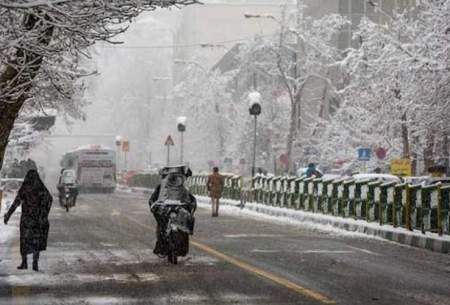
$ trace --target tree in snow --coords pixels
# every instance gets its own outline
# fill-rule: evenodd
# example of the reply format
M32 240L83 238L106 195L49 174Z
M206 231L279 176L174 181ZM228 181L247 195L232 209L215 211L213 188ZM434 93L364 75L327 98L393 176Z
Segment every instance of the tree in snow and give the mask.
M289 162L287 169L292 171L293 165L293 150L294 146L300 147L305 145L310 134L308 127L315 125L320 117L328 96L335 91L335 80L331 72L335 69L336 62L342 58L342 52L337 48L336 38L342 27L348 23L347 19L339 15L328 15L318 19L304 15L304 2L299 0L299 5L291 12L284 9L281 20L277 20L271 16L254 16L248 13L247 17L263 17L272 19L279 23L279 34L274 38L263 38L257 43L249 46L241 58L244 66L250 66L280 83L290 102L289 121L288 133L285 137L285 149ZM310 84L313 88L318 87L324 88L318 98L305 99L305 90ZM301 130L302 126L306 130Z
M344 159L354 155L357 147L387 147L391 157L417 158L424 159L427 167L432 164L433 154L438 159L444 157L448 158L448 139L450 131L449 119L450 115L450 53L449 49L450 35L450 1L425 1L414 11L397 12L386 25L377 24L367 19L363 20L354 36L360 43L360 48L349 50L346 59L341 63L349 78L349 86L340 92L342 104L337 114L326 127L321 140L322 161L336 160L336 151Z
M239 126L235 124L241 120L237 118L241 115L237 110L232 98L232 92L229 87L229 83L233 77L234 72L227 73L223 74L218 71L210 71L201 64L201 59L195 58L190 61L179 63L185 65L183 81L176 85L172 94L174 100L173 111L174 117L181 115L188 117L190 122L189 129L197 130L195 134L186 134L186 144L192 147L191 151L195 151L195 155L189 156L190 161L195 163L197 167L204 167L207 160L222 160L224 156L229 155L234 149L232 144L236 134L232 131L239 130ZM205 148L204 143L209 143ZM189 150L185 152L189 155Z
M45 104L60 110L68 110L70 115L79 116L80 110L77 104L77 96L82 88L78 78L89 73L80 64L88 55L87 48L99 40L110 42L113 37L127 29L126 23L130 22L143 11L164 7L192 4L197 0L123 0L119 1L75 0L5 0L0 2L0 120L0 168L3 162L3 158L9 135L18 114L24 106L38 109Z

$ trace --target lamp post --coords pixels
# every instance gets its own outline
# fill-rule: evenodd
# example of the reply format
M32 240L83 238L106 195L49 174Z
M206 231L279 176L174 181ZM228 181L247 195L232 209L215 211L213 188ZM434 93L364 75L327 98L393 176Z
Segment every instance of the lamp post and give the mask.
M180 133L181 139L180 144L180 165L184 164L183 163L183 156L184 142L183 135L186 130L186 122L187 118L183 116L179 116L177 120L177 129Z
M119 169L120 157L120 150L122 141L122 137L119 135L118 134L115 138L115 144L117 149L116 164L116 171L118 174L120 167Z
M258 91L254 91L249 93L248 97L249 101L249 111L250 115L254 116L254 139L253 148L252 169L252 177L256 176L255 175L256 153L256 147L257 125L257 118L261 113L262 108L260 103L261 99L261 95Z

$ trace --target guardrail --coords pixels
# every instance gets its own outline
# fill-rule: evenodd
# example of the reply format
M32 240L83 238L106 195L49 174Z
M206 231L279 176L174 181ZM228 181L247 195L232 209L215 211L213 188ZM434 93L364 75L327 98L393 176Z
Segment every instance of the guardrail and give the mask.
M397 184L393 182L384 183L368 179L360 181L349 179L325 180L318 178L276 177L256 176L251 180L249 189L244 189L244 181L242 176L225 176L225 184L223 197L227 199L241 200L244 193L247 200L267 205L307 211L363 220L370 222L377 222L381 225L386 224L411 230L416 229L424 232L435 232L441 235L450 235L450 185L438 185L425 186L405 184ZM187 185L194 194L206 196L207 192L206 187L207 175L195 175L188 180Z

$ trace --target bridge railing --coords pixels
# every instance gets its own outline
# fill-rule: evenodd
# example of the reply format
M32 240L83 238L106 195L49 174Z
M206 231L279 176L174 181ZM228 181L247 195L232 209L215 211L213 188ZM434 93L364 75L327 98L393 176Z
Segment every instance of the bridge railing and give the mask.
M274 177L258 176L254 177L246 188L244 184L244 180L241 176L226 175L223 198L237 200L246 198L253 202L271 206L311 212L362 220L382 225L386 224L411 230L415 229L424 232L433 232L450 235L450 187L438 184L429 186L412 185L404 183L399 184L392 182L385 183L368 179L364 180L342 179L301 178L286 176L278 176ZM195 175L188 180L187 185L194 194L203 196L207 195L206 185L207 175Z

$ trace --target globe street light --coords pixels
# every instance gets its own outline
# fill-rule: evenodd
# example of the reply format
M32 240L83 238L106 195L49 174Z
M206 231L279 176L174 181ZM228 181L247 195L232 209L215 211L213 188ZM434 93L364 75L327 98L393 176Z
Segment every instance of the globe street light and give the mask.
M183 135L186 130L186 122L187 118L183 116L181 116L177 118L177 128L180 133L181 137L181 139L180 144L181 142L180 149L180 165L184 164L183 163L183 146L184 142Z
M249 111L250 115L254 116L254 138L253 149L252 170L252 177L256 176L255 175L256 152L256 147L257 125L257 116L260 115L262 110L260 102L261 100L261 95L258 91L254 91L249 93L248 97L249 103Z

